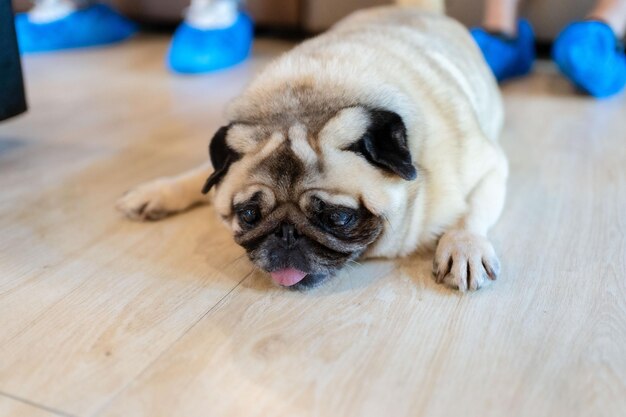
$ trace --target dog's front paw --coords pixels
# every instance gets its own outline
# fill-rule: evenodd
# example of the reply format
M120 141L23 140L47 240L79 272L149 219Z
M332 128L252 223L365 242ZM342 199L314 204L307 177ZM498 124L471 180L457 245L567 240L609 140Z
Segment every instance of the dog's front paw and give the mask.
M124 194L116 203L116 209L123 213L130 219L143 221L148 220L158 220L170 214L183 210L185 207L180 204L181 199L180 192L175 182L168 178L161 178L140 185Z
M441 238L437 247L433 264L433 273L437 282L458 288L460 291L477 290L488 282L496 279L500 271L500 264L492 245L485 237L462 230L456 230L445 233Z

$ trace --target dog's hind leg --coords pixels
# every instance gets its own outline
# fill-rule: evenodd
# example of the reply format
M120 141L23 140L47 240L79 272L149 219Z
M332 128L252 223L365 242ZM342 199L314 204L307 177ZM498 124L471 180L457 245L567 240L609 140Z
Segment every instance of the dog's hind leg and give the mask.
M503 208L506 191L506 180L508 173L508 166L503 156L501 160L491 171L487 172L468 196L468 211L457 224L444 233L438 243L433 264L433 271L436 281L457 288L462 291L476 290L497 278L500 270L500 264L493 247L487 237L487 231L497 220Z
M178 175L170 177L162 177L142 184L125 193L116 203L116 208L129 218L135 220L157 220L172 214L183 211L195 205L207 203L210 199L205 195L201 191L206 180L213 171L212 164L208 163Z

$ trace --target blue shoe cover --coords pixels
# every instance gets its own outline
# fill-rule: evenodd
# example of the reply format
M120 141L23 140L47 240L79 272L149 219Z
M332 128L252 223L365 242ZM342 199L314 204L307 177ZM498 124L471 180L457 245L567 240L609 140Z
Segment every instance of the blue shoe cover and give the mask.
M79 9L64 17L47 23L35 23L30 21L26 13L17 14L15 18L16 30L20 49L22 53L41 52L103 45L121 41L133 35L137 30L134 24L104 4L96 4L83 9Z
M522 76L528 74L532 68L535 57L534 40L534 35L532 27L528 21L521 19L518 22L517 38L508 39L488 32L482 28L475 28L471 29L471 33L476 42L479 46L490 68L499 82L512 78Z
M167 59L168 65L173 71L181 73L201 73L214 71L233 66L245 60L250 52L253 39L253 25L251 20L244 12L239 12L237 19L231 26L221 29L210 29L204 30L193 27L184 22L178 27L172 39Z
M607 24L599 21L584 21L571 24L560 33L554 44L552 54L554 60L560 70L575 86L594 97L601 98L615 94L624 88L626 84L626 55L622 45L618 42L615 34Z

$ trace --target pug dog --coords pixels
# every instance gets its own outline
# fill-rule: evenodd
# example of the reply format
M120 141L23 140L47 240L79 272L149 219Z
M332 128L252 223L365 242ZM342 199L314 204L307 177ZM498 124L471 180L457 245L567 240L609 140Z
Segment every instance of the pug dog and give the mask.
M504 204L508 164L498 140L503 120L502 103L496 81L468 32L462 25L436 11L397 5L360 11L343 20L326 33L305 42L271 63L228 108L229 123L219 129L209 144L210 163L177 176L161 178L136 187L119 200L116 207L132 219L154 220L207 201L210 190L215 210L234 235L234 241L245 249L250 260L281 286L296 288L313 287L358 258L398 257L436 246L433 269L436 281L463 291L476 290L497 278L501 267L486 232L497 220Z

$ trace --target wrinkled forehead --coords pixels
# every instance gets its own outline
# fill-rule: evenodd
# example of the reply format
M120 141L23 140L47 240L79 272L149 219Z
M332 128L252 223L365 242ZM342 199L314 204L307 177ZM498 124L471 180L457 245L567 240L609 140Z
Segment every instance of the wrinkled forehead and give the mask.
M307 130L302 124L296 124L284 131L265 132L263 127L251 128L247 126L242 128L234 127L228 137L233 139L229 143L236 151L244 155L241 162L234 167L232 176L243 176L247 184L234 190L232 196L233 203L237 204L244 200L249 199L252 194L264 194L265 199L274 202L294 201L303 188L309 187L315 178L321 176L321 167L316 153L307 137Z
M371 171L357 155L344 150L360 138L366 131L370 122L366 111L359 107L349 107L341 110L317 126L296 122L275 126L243 124L232 124L226 139L228 146L243 156L230 169L228 174L218 190L214 206L223 217L230 215L233 205L240 204L256 196L265 205L272 206L287 202L304 205L303 200L314 195L336 204L358 208L361 197L355 172L365 175ZM364 165L366 169L359 169L359 164Z

